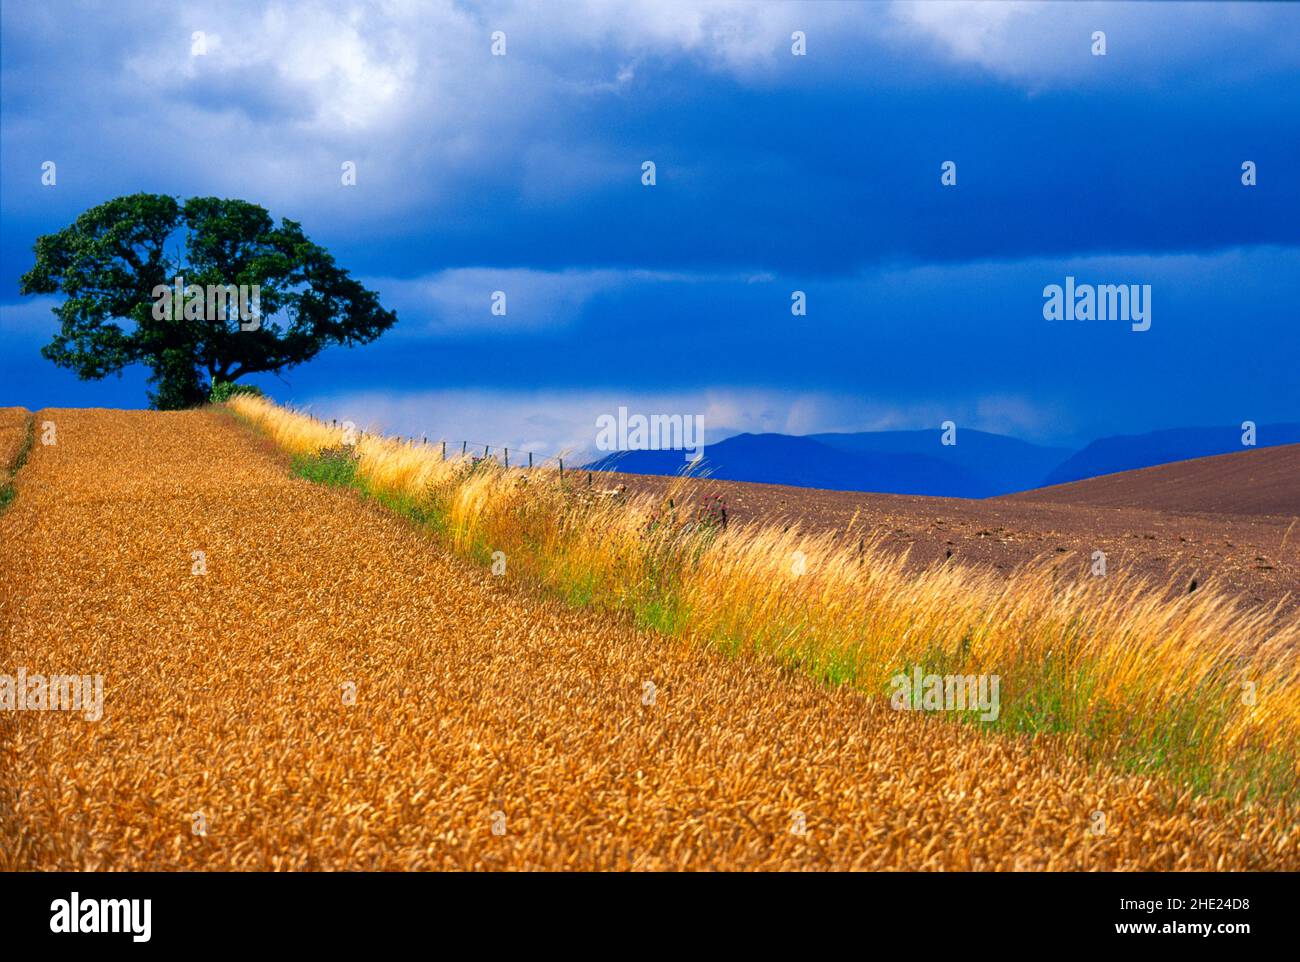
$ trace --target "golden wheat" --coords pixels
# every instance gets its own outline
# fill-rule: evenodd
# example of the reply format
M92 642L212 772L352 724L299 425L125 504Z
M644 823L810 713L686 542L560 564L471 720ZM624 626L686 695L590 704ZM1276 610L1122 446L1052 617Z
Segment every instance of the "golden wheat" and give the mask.
M369 490L437 507L453 548L481 559L501 550L513 568L572 598L636 611L650 622L697 638L768 653L822 677L885 694L892 677L918 664L928 672L1000 675L1008 728L1085 734L1096 752L1146 770L1171 770L1201 787L1231 793L1246 784L1256 793L1295 799L1300 781L1300 615L1280 616L1277 610L1245 610L1212 590L1174 597L1130 576L1074 578L1044 560L1004 578L945 562L917 572L871 537L861 540L753 524L683 538L691 512L680 489L673 501L597 499L571 477L566 490L556 471L467 470L459 459L442 462L439 449L368 435L357 444L357 476ZM306 454L341 441L341 434L262 399L237 398L233 409L291 451Z
M1088 762L1068 738L986 737L973 729L898 711L847 686L827 687L764 656L738 657L631 626L624 616L565 606L459 560L409 522L353 495L294 478L238 426L212 412L158 413L55 410L59 444L36 447L23 472L22 495L0 521L0 671L104 673L106 706L98 723L55 712L0 712L0 869L352 869L516 868L1205 869L1300 868L1300 832L1284 807L1235 799L1204 799ZM620 510L532 481L473 474L456 503L477 532L494 536L489 489L526 511L541 504L616 521ZM362 456L406 464L396 446L365 439ZM450 485L457 466L434 466L417 483ZM754 555L754 577L773 577L770 563ZM194 574L194 551L204 551L206 574Z

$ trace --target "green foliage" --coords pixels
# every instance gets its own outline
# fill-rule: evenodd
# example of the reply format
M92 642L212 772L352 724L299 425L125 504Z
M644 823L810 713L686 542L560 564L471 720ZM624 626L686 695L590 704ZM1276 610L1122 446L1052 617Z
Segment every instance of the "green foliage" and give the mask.
M217 404L224 402L237 395L252 395L260 397L264 396L260 388L253 385L240 384L219 380L215 380L212 385L208 399L209 403Z
M259 372L278 372L309 360L331 345L353 346L372 342L397 321L395 313L382 309L377 297L337 266L329 252L307 239L299 223L282 219L277 226L264 208L241 200L206 197L181 202L172 197L144 193L120 197L85 211L68 227L36 239L36 264L20 280L20 293L31 295L62 294L66 299L54 309L61 328L41 354L85 380L98 380L137 362L150 367L151 404L164 409L194 406L208 400L212 385ZM237 312L216 310L217 316L171 316L169 293L178 279L201 288L259 287L259 327L247 330Z
M325 448L315 455L301 455L292 459L291 467L294 474L317 483L334 486L355 486L357 482L356 474L357 458L350 448L343 446L332 448Z

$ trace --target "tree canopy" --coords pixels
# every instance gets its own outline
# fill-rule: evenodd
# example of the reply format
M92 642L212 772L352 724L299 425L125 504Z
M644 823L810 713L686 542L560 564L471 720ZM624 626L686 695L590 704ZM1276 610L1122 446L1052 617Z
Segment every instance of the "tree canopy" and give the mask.
M67 299L53 309L62 327L41 354L85 380L100 379L136 362L150 367L151 403L158 408L188 407L205 401L212 382L232 382L255 372L279 372L309 360L331 345L354 346L371 342L396 323L396 313L382 309L377 295L350 277L325 249L307 239L299 223L282 219L278 226L265 208L242 200L201 197L181 202L170 196L141 193L114 199L83 212L69 227L36 239L36 264L20 279L21 294L61 294ZM237 289L253 297L234 298Z

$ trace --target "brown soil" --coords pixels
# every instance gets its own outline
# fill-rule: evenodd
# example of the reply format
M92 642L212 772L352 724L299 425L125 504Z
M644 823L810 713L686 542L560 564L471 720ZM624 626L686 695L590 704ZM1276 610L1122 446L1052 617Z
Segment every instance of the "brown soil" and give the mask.
M1250 605L1279 605L1287 612L1300 607L1300 446L1289 446L1168 465L994 499L979 500L835 491L697 478L685 482L690 500L716 494L726 500L730 523L767 522L797 524L806 529L843 531L847 540L878 535L885 544L907 552L917 566L948 559L1007 572L1037 559L1052 558L1087 571L1094 551L1104 551L1108 572L1135 571L1171 593L1212 586ZM629 493L667 494L677 479L629 474L596 475L591 482L598 491L626 483ZM1213 510L1213 505L1236 507L1237 511ZM1278 508L1278 513L1262 513L1266 506Z
M1134 507L1183 513L1292 517L1300 516L1300 445L1288 445L1178 462L1088 479L1008 496L1005 500L1044 503L1063 503L1101 507Z

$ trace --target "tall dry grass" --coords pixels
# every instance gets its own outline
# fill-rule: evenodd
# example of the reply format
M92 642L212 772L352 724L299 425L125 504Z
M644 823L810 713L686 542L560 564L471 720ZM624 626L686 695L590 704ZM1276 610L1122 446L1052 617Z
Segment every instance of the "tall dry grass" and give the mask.
M484 563L504 551L508 574L557 592L572 602L629 611L644 625L742 652L764 653L824 679L885 696L893 676L919 665L926 673L999 676L1002 708L992 730L1061 733L1088 757L1170 777L1201 792L1300 801L1300 616L1281 617L1276 610L1246 611L1211 590L1176 597L1126 575L1080 578L1044 561L1004 577L947 563L909 572L902 557L883 548L865 529L848 537L754 524L724 528L698 517L685 483L667 498L605 499L548 465L527 472L457 458L441 461L439 448L364 434L355 444L350 483L441 531L455 551ZM342 431L254 396L228 401L230 409L298 458L311 459L343 442Z

